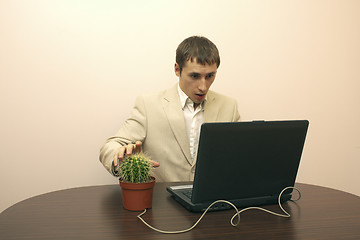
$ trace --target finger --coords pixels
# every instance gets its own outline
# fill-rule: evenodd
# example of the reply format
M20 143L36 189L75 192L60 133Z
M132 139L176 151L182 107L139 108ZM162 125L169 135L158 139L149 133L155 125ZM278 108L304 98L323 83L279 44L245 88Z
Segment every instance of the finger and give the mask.
M118 166L118 160L120 159L116 158L113 160L113 164L115 168L116 167Z
M125 152L126 148L124 147L120 147L118 152L117 159L114 159L114 161L120 159L121 161L124 157Z
M124 151L125 151L124 147L120 147L122 148L119 148L118 154L116 155L114 161L113 159L114 164L114 168L115 166L116 168L119 163L119 159L120 160L124 158Z
M137 152L141 152L142 150L142 142L141 141L137 141L135 144L135 149L133 149Z
M151 163L152 167L159 167L160 165L161 164L155 161L150 160L150 165Z
M135 147L135 145L134 144L130 144L126 146L126 153L128 156L131 155Z

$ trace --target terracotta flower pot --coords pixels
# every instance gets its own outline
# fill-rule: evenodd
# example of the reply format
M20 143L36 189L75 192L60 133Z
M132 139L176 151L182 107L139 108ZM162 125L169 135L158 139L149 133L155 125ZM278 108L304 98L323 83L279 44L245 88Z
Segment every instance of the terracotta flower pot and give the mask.
M151 208L152 206L153 188L155 184L155 178L151 176L152 180L152 181L144 183L136 183L124 182L120 179L119 178L120 185L122 189L122 199L124 208L128 210L135 211L141 211L147 208Z

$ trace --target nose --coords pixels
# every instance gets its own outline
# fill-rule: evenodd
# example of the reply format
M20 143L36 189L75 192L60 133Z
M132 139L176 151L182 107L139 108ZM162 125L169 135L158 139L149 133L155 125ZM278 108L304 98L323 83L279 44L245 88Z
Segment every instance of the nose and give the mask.
M205 78L201 78L198 85L198 89L202 92L206 92L207 89L206 82Z

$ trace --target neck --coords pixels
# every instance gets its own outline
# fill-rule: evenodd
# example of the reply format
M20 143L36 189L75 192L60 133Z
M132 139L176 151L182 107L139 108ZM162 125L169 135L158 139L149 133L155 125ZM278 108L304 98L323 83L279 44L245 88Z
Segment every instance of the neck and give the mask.
M194 103L193 108L194 106L194 110L196 110L196 108L201 104L199 103Z

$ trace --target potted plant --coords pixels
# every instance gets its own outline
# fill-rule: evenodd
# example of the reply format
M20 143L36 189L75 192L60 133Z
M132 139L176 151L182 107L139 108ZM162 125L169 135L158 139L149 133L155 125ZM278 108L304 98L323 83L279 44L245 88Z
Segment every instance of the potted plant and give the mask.
M153 188L155 184L155 177L150 176L150 172L151 168L150 159L143 153L136 153L125 158L120 165L119 169L120 173L120 177L119 181L122 189L122 195L123 205L125 209L133 211L140 211L152 207Z

